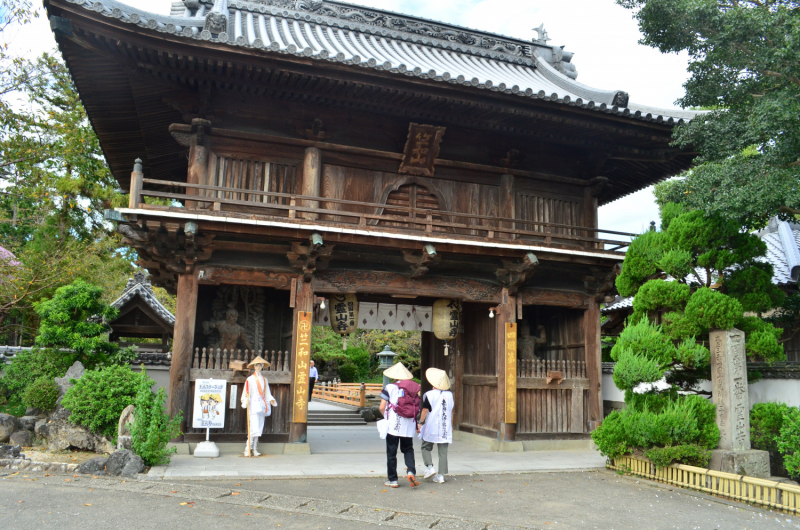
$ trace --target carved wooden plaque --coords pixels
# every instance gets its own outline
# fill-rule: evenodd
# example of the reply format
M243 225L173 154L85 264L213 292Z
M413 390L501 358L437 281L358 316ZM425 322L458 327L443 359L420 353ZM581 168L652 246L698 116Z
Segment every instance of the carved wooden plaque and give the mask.
M445 127L440 127L410 123L407 141L398 173L432 177L434 173L434 162L439 153L441 141L446 129Z
M505 423L513 424L517 423L517 323L505 323L505 330L505 413L504 418Z
M293 423L307 423L307 411L308 399L310 348L311 344L312 322L313 313L300 311L298 314L295 359L293 375L294 379L293 413L292 420Z

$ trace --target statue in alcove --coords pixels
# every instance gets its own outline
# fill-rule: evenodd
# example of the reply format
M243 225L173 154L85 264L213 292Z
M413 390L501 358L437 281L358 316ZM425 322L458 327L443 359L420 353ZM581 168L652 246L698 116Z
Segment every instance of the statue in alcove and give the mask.
M203 322L203 332L207 335L217 330L219 337L216 347L225 350L232 351L236 350L240 342L243 344L245 349L251 349L249 344L245 335L245 328L238 324L239 313L236 309L231 307L226 312L226 318L223 320L215 320Z
M213 316L207 321L202 323L203 334L208 335L208 347L231 350L246 349L253 351L259 351L264 348L265 302L265 294L263 288L245 286L221 285L216 288L216 292L212 304Z
M531 335L530 327L527 323L523 322L519 325L518 350L518 358L524 360L531 360L537 358L535 354L537 344L544 344L546 341L546 334L545 327L542 325L535 326L539 332L539 336Z

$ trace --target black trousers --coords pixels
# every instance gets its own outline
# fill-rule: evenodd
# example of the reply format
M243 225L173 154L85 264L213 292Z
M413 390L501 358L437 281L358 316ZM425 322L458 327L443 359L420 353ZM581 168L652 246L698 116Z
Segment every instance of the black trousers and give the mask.
M315 383L316 380L314 378L310 378L309 385L309 394L308 400L311 401L313 395L313 391Z
M399 445L400 449L404 456L405 464L408 472L416 475L414 450L413 445L413 438L409 437L400 437L389 434L386 435L387 458L387 470L388 480L393 481L398 480L397 469L397 450Z

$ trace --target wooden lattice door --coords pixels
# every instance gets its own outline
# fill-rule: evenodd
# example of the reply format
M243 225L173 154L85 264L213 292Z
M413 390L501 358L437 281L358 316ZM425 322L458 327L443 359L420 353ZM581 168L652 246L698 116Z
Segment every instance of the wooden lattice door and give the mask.
M386 215L420 220L420 223L381 220L378 224L384 226L388 226L401 228L424 229L428 216L426 211L439 211L443 209L438 197L429 188L417 183L407 183L390 192L385 202L386 206L382 214ZM441 214L431 214L431 220L442 222ZM440 231L444 228L433 227L433 231Z

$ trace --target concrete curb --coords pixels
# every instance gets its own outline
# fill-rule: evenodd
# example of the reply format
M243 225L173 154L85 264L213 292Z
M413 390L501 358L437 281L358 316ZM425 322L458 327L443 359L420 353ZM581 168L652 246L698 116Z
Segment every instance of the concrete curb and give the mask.
M34 461L24 458L16 458L12 459L0 459L0 469L15 471L43 472L56 473L71 473L77 470L79 464L72 464Z

